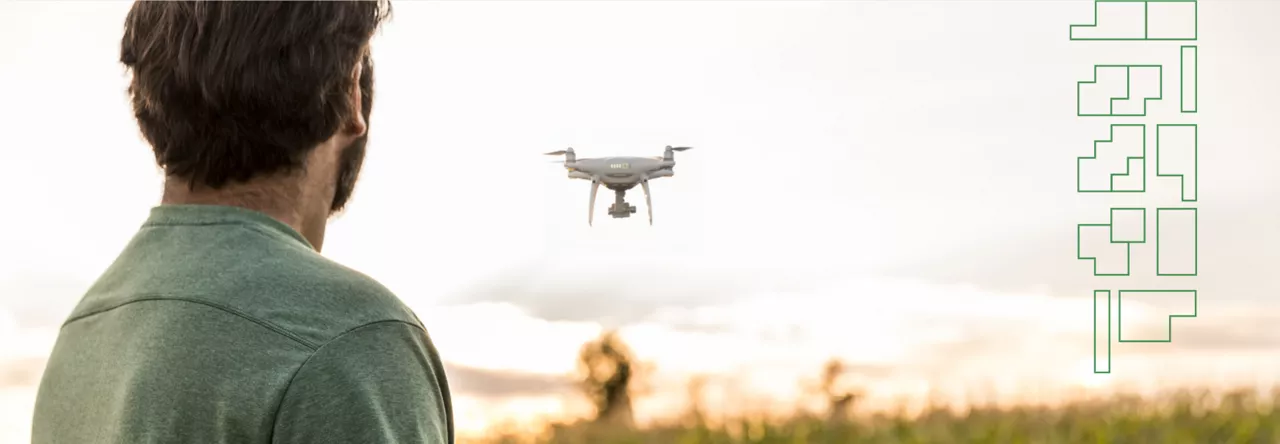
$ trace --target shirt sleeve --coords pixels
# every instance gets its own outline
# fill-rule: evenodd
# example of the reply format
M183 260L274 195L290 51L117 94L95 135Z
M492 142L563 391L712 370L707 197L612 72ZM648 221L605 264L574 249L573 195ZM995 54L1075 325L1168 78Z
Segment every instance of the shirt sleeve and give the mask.
M356 443L383 444L401 443L452 444L448 389L440 362L425 332L417 327L403 322L387 321L367 325L343 334L317 349L295 374L283 397L274 426L273 442L279 444L310 443Z

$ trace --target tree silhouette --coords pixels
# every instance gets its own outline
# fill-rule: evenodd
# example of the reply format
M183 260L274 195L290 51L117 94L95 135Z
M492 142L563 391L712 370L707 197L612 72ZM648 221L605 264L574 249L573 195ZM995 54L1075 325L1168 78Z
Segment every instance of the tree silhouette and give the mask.
M820 379L817 384L809 387L810 392L823 397L828 405L828 421L843 421L847 419L856 403L862 396L861 391L848 389L846 384L842 384L842 377L850 371L847 365L841 360L837 358L831 358L824 366Z
M689 399L688 411L686 413L686 419L694 425L701 425L706 423L706 415L703 398L708 381L707 377L703 375L691 377L688 383L687 392Z
M629 348L613 330L607 330L598 338L583 345L579 355L579 371L584 375L580 383L588 398L592 401L596 408L596 421L619 426L630 427L634 425L631 401L636 365L634 356Z

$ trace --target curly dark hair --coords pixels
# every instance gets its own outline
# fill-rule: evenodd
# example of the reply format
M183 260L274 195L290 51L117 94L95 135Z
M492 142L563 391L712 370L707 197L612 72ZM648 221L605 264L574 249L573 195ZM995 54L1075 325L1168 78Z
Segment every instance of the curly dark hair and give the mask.
M171 177L218 189L230 182L242 182L260 175L287 172L301 168L309 151L335 134L353 113L363 111L367 118L370 99L355 105L349 97L357 79L351 78L357 63L368 63L368 41L390 14L390 3L385 1L137 1L127 15L119 60L133 73L129 93L142 136L152 145L158 165Z

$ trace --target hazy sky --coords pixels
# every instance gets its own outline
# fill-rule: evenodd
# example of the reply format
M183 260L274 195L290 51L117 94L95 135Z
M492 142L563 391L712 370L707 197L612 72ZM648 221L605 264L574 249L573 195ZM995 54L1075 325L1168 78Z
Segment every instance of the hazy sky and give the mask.
M1217 1L1200 5L1199 114L1177 115L1177 42L1069 42L1068 24L1090 22L1093 2L1083 1L604 2L397 2L393 20L374 41L378 88L367 164L348 213L331 223L324 254L381 280L419 313L451 368L461 428L476 429L505 416L557 414L580 408L565 380L579 346L605 326L620 327L639 355L655 364L655 395L637 406L641 416L658 415L680 402L687 376L707 372L740 396L794 397L800 376L816 375L824 358L836 355L863 364L880 394L918 392L922 380L952 391L996 384L1021 394L1151 375L1155 368L1184 368L1166 380L1274 373L1280 344L1272 269L1280 263L1280 182L1277 178L1280 59L1279 2ZM82 293L120 250L159 199L161 178L130 114L117 50L127 2L2 2L0 6L0 85L7 87L0 117L6 139L0 157L0 342L3 430L19 430L23 442L40 368L58 326ZM1076 223L1106 223L1108 206L1177 206L1177 184L1154 176L1154 149L1148 141L1147 195L1114 197L1075 194L1076 164L1117 120L1076 117L1076 82L1091 79L1094 64L1165 64L1164 100L1148 103L1151 116L1124 123L1199 123L1199 277L1155 278L1150 243L1134 247L1135 277L1092 278L1090 264L1076 259ZM1198 288L1200 317L1175 325L1175 342L1138 347L1118 343L1111 378L1090 374L1092 289ZM611 194L601 195L594 228L586 225L588 188L540 153L573 146L580 156L659 155L666 144L696 147L678 155L677 175L653 182L654 224L604 215ZM1165 321L1156 303L1148 308L1152 326ZM643 216L643 196L629 195Z

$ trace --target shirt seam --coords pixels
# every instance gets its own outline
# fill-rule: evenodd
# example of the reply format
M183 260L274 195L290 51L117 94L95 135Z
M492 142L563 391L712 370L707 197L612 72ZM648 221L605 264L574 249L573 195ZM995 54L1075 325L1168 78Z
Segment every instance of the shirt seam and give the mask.
M305 347L312 352L318 349L318 345L299 336L275 324L227 306L210 301L191 297L177 297L152 294L134 298L116 305L72 317L63 323L62 327L87 318L114 310L137 302L158 301L176 301L193 303L210 307L241 318L259 325L271 331L294 341Z
M401 320L391 319L382 320L369 322L349 329L340 333L324 343L312 350L310 355L297 367L291 375L288 382L285 386L272 416L272 422L271 435L268 442L275 443L276 435L280 417L284 402L288 395L297 376L306 365L326 346L346 336L364 328L386 323L397 323L407 325L425 333L425 328L419 325Z

